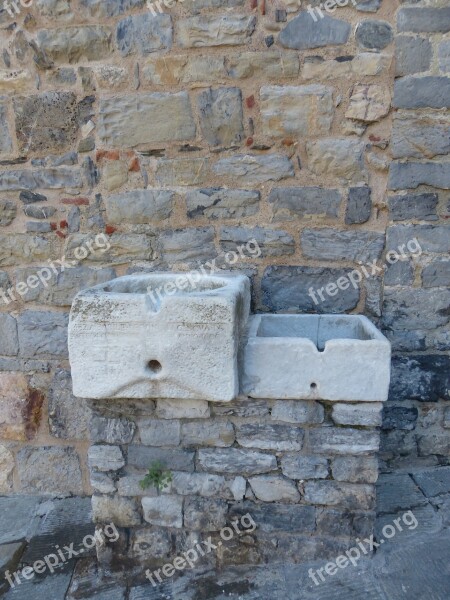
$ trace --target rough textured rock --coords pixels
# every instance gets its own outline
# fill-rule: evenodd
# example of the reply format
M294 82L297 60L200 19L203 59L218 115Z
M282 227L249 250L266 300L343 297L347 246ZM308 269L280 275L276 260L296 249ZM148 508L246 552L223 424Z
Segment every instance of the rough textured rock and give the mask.
M415 189L421 185L428 185L437 188L446 189L450 189L450 174L448 169L446 163L432 162L401 162L395 161L391 163L389 178L389 189L395 190L408 189Z
M385 86L375 84L371 85L366 85L358 84L353 89L350 98L350 104L345 114L347 118L369 122L379 121L389 113L391 101L389 89Z
M313 453L322 454L327 454L332 453L340 455L350 454L348 455L371 454L377 451L379 446L379 437L376 432L359 430L328 427L330 428L318 428L310 431L310 448Z
M80 398L75 398L71 392L72 388L71 376L69 371L62 370L58 370L55 374L49 389L48 401L49 425L51 434L57 438L79 440L86 440L89 436L89 425L91 418L91 412L88 407L86 401Z
M181 428L180 421L176 420L168 420L152 419L148 418L139 420L139 427L140 441L144 444L150 446L177 446L180 444L181 436Z
M271 190L267 201L272 205L273 217L273 221L287 221L311 215L332 218L337 218L342 199L340 191L336 189L328 189L320 187L295 187L277 188Z
M38 448L24 447L18 453L16 459L21 492L29 494L58 495L81 495L83 491L79 458L74 448L70 447L55 447L43 446Z
M424 193L422 194L409 194L393 196L388 197L388 201L390 216L393 221L399 221L413 219L432 221L439 220L436 211L439 200L438 194L432 193Z
M395 114L393 123L392 144L392 149L394 158L425 158L430 159L438 155L445 155L450 153L450 119L443 115L424 115L420 113L411 116L409 112L400 111Z
M447 355L415 355L413 354L406 357L394 357L393 361L390 397L393 400L418 400L424 402L436 402L441 398L446 400L450 399L450 377L449 373L450 359Z
M326 176L340 178L355 183L367 180L367 174L364 164L364 146L361 142L350 139L327 138L316 141L307 143L307 150L309 161L309 167L312 172L319 176Z
M371 188L365 186L361 187L353 187L349 189L345 218L345 223L349 225L352 224L361 224L366 222L370 219L372 208L371 192L372 192Z
M341 45L346 43L349 37L351 28L347 22L332 18L327 15L322 18L317 17L317 22L314 22L312 16L303 10L298 16L291 20L288 24L281 32L278 38L278 42L285 48L305 49L316 48L332 45Z
M262 256L277 256L293 254L295 245L294 240L290 235L281 230L271 230L258 227L253 228L235 227L222 227L220 233L220 243L222 248L225 253L235 252L236 248L246 244L250 240L257 242Z
M89 448L88 457L88 461L89 467L102 471L108 472L109 471L117 471L126 464L120 447L107 445L96 445Z
M333 96L333 89L329 87L318 85L308 86L265 86L261 88L260 95L261 115L264 134L272 137L297 136L317 135L329 133L334 115Z
M328 465L328 461L325 457L309 456L305 456L301 454L293 454L285 454L281 460L281 467L283 474L291 479L299 480L318 479L327 479L329 472Z
M357 28L356 33L356 40L361 47L371 50L382 50L393 41L393 33L391 25L387 21L372 20L368 20L360 23Z
M362 509L373 509L375 505L375 490L373 486L369 485L345 483L340 483L333 481L316 481L305 483L305 493L304 498L306 502L331 506L338 506L349 510Z
M184 446L206 446L227 447L233 445L235 439L234 426L229 422L217 422L219 423L200 421L198 422L192 421L183 424L181 430L181 441Z
M146 55L158 50L170 48L172 44L172 21L170 15L166 14L158 14L157 15L145 14L129 16L118 22L116 33L116 45L121 55L125 57L131 54Z
M362 261L367 262L371 260L380 258L382 252L384 247L385 239L384 234L371 231L346 231L336 232L336 230L329 228L321 229L304 229L301 235L301 244L304 255L310 258L317 258L325 260L339 260Z
M298 502L300 498L300 495L294 483L283 477L268 475L261 475L249 479L250 486L258 499L264 502L284 501L285 502Z
M161 245L163 258L170 263L193 261L208 260L216 256L216 252L214 242L214 229L209 227L191 229L167 230L160 235L159 241Z
M186 194L186 200L187 214L188 218L194 219L200 217L205 217L209 219L219 219L238 218L255 215L259 211L260 195L259 191L252 191L237 189L215 188L205 188L200 190L191 191Z
M153 525L168 527L181 528L183 524L183 498L176 496L165 495L160 497L152 498L146 497L142 498L142 504L144 520Z
M0 142L0 154L8 154L12 152L13 148L13 144L8 125L7 118L7 103L3 101L0 101L0 135L1 133Z
M210 145L215 146L219 145L228 146L241 142L244 136L242 104L242 97L240 88L222 88L215 90L209 88L200 94L197 101L200 118L200 124L203 135L206 140Z
M111 50L111 32L108 28L95 25L90 26L81 26L66 28L61 28L42 30L38 32L37 40L40 50L45 53L48 57L59 63L74 63L83 59L89 61L107 58L110 54Z
M333 404L332 413L332 418L335 424L340 425L365 426L374 427L381 425L382 415L382 404L374 402L375 403L348 403L344 404L338 403Z
M224 473L248 475L253 475L263 473L267 473L276 469L278 464L274 455L257 452L257 451L234 448L228 448L226 449L200 449L198 452L198 459L199 465L202 469L219 473Z
M139 513L137 500L131 498L127 498L92 495L92 502L93 520L97 523L113 523L117 526L122 527L130 527L141 524L141 518Z
M59 313L40 311L25 311L18 317L18 331L21 356L28 358L39 356L67 357L67 333L68 315L63 313Z
M294 176L294 168L292 162L288 157L278 154L273 154L269 155L237 155L220 159L215 165L213 170L217 175L230 178L231 180L253 184L262 183L268 181L278 181L285 178Z
M427 71L430 67L433 54L432 45L428 39L424 37L401 36L397 36L395 41L396 45L396 76L404 76Z
M281 401L277 401L273 406L271 414L274 420L292 423L305 424L318 424L323 422L324 418L324 410L322 405L316 402L304 401L289 401L283 400Z
M376 457L335 457L332 462L332 474L334 479L338 481L345 481L355 483L375 483L378 478L378 461Z
M397 18L397 24L399 31L417 32L437 32L448 33L450 26L450 8L446 7L442 8L423 7L406 7L400 9Z
M213 82L224 77L225 73L225 64L224 57L208 56L178 56L165 56L148 59L142 70L142 76L145 83L156 85L163 85L179 83L187 83L200 81L209 82Z
M262 76L266 79L278 79L281 71L283 77L296 77L299 72L299 59L296 52L285 52L281 55L273 52L242 52L237 55L228 57L226 69L228 76L234 79L242 79L252 77Z
M433 76L426 76L424 77L407 77L396 79L394 86L394 96L393 103L394 107L410 109L417 108L450 108L450 78Z
M174 202L174 193L170 191L160 190L136 190L108 196L106 200L107 214L108 222L113 223L118 223L127 222L135 224L146 223L154 221L162 221L169 218L172 213Z
M6 494L12 490L12 475L15 465L14 456L7 446L3 445L0 445L0 493Z
M200 185L207 181L210 176L210 162L208 158L205 157L201 158L164 159L158 161L155 174L157 183L166 186L181 186Z
M424 288L437 287L450 287L450 261L445 259L432 261L432 263L424 267L422 274L422 284Z
M18 354L19 348L17 328L17 322L11 315L2 313L0 316L0 329L2 333L0 340L0 355L15 356Z
M280 451L298 450L302 449L304 433L302 429L292 426L277 424L258 425L250 424L242 424L237 426L236 431L236 438L239 444L246 448L255 448Z
M189 498L185 501L184 512L184 526L188 529L203 531L217 531L226 525L226 516L228 507L226 503L221 500L202 498Z
M221 46L222 45L237 45L247 43L250 39L256 26L256 17L236 14L226 14L224 15L204 15L191 17L179 20L178 25L177 36L178 44L183 47Z
M90 439L94 442L102 442L108 444L127 444L132 442L136 428L135 423L125 418L110 418L95 416L90 419Z
M1 407L0 428L0 434L2 439L24 441L33 439L40 424L42 414L43 394L37 390L29 387L28 381L24 374L17 372L5 372L0 374L0 403Z

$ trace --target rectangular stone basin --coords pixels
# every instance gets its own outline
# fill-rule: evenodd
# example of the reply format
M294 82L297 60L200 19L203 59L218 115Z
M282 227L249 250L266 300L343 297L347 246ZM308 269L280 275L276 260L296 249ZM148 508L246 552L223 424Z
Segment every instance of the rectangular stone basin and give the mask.
M276 315L264 314L252 316L249 321L247 342L244 349L242 389L245 394L255 398L282 399L320 399L336 401L383 401L387 400L390 377L390 343L365 316L351 315Z
M69 355L72 371L74 395L86 398L151 398L204 399L212 401L230 401L235 398L239 390L237 359L240 338L246 326L250 304L250 285L248 277L237 275L203 276L198 273L189 274L157 273L122 277L80 292L73 301L69 325Z

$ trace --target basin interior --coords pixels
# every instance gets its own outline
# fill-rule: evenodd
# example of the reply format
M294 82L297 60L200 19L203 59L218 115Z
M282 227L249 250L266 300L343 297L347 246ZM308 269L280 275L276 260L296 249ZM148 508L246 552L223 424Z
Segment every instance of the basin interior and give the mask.
M197 293L202 293L224 288L227 284L226 280L216 277L189 278L189 273L179 273L171 275L144 275L121 277L104 284L99 285L92 289L106 293L117 294L147 294L152 293L158 296Z
M256 337L281 338L305 338L311 340L320 351L324 350L327 341L336 339L369 340L376 338L376 330L371 330L370 323L355 315L338 316L306 315L261 315L261 320L256 333Z

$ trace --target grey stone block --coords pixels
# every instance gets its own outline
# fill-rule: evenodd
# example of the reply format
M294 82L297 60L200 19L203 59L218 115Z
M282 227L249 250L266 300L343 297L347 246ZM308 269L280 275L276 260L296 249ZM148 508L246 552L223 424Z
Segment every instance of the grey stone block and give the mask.
M369 426L367 427L381 426L382 404L377 402L370 403L334 403L332 409L332 418L335 424L340 425Z
M294 483L287 478L277 475L259 475L261 476L250 477L249 483L257 499L266 502L273 502L277 501L284 502L298 502L300 498L300 495Z
M114 497L102 495L92 495L92 507L93 519L95 523L112 523L120 527L132 527L141 524L142 520L138 508L138 501L133 498Z
M355 483L376 483L378 476L378 459L375 457L354 457L340 456L332 460L332 475L335 480L340 481L345 481Z
M418 409L415 407L393 406L388 404L384 406L383 417L382 430L406 430L410 431L415 429L418 417Z
M324 419L324 408L319 402L301 400L295 401L282 400L274 403L271 414L273 420L301 424L315 424L322 423Z
M295 173L292 161L286 156L279 154L272 153L267 155L236 155L219 159L214 166L213 170L216 175L227 178L235 182L241 182L245 185L257 184L269 181L278 181L289 177L293 177Z
M18 317L18 330L20 350L21 357L30 358L42 356L63 357L67 357L68 352L67 347L67 335L68 315L65 313L54 313L42 311L25 311Z
M450 119L444 115L428 115L416 114L412 116L404 111L398 111L394 117L392 139L392 150L394 158L409 158L413 157L430 159L437 155L445 155L450 153Z
M179 449L171 449L151 448L143 446L130 445L128 449L128 466L135 467L142 469L149 469L154 462L161 462L166 469L171 469L175 470L193 472L194 470L194 457L195 453L191 451Z
M100 471L117 471L125 465L125 460L122 451L119 446L101 445L90 446L88 453L88 464L90 469L96 469Z
M440 259L434 261L423 268L422 275L422 284L424 288L439 287L450 287L450 260Z
M79 495L83 493L82 479L79 458L75 449L71 447L56 447L43 446L39 447L24 447L17 453L17 469L20 482L21 493L49 495L68 495L72 494Z
M378 451L379 447L379 433L376 431L367 431L348 428L325 427L311 429L309 433L309 450L314 454L358 455L365 454L372 454Z
M366 222L370 219L372 207L371 194L371 188L367 187L354 187L349 189L345 218L345 224L361 224Z
M422 37L402 36L398 35L395 40L396 46L396 76L403 76L410 75L430 70L431 62L433 55L432 43L426 38Z
M243 121L242 98L241 89L231 87L230 88L208 89L200 93L197 101L200 118L200 125L203 136L210 146L219 146L217 145L229 146L240 143L244 136Z
M450 437L447 430L442 432L427 432L427 435L417 436L418 455L422 457L434 456L443 457L447 457L450 453Z
M306 11L302 11L298 16L291 20L278 36L278 43L287 48L306 49L345 44L349 37L351 29L350 25L344 21L332 18L326 15L322 18L317 17L315 22L312 16Z
M186 499L184 507L184 525L187 529L203 531L218 531L225 526L228 507L227 503L222 500L194 497Z
M215 257L217 253L215 249L214 238L214 229L210 227L196 228L172 230L168 230L161 232L159 239L162 249L163 258L170 264L189 261L204 261Z
M413 330L420 329L427 330L446 325L448 324L450 317L447 313L450 302L450 291L444 289L440 290L432 289L402 289L386 288L384 298L382 322L383 327L390 330Z
M450 226L446 225L396 225L398 226L389 227L387 233L387 246L389 250L393 250L408 255L409 252L414 253L421 251L425 253L446 253L450 252Z
M16 320L8 314L2 313L0 316L0 330L2 334L0 338L0 355L12 356L16 356L19 350L19 346Z
M180 429L181 431L180 421L176 420L156 419L139 419L138 424L141 444L142 443L149 446L178 446L180 443Z
M268 504L258 504L246 501L242 503L232 505L229 514L229 518L233 519L242 517L243 515L250 514L257 525L258 530L269 533L276 532L290 533L293 531L300 533L309 533L315 531L315 516L316 512L314 508L310 506L274 503Z
M75 398L72 393L72 383L70 372L65 370L58 370L55 374L49 389L48 401L49 425L51 434L57 438L68 439L87 440L89 437L89 426L92 416L91 412L85 399Z
M214 403L211 408L212 408L212 416L225 416L248 417L263 417L269 414L269 405L267 401L263 400L254 399L250 402L246 399L242 401L234 401L230 403L226 403L222 404L218 403Z
M169 218L172 213L174 205L174 192L166 190L137 190L111 195L106 198L107 217L109 223L121 223L126 222L136 224L146 223L154 221L163 221Z
M84 185L80 168L63 167L55 168L49 168L26 170L11 170L2 172L2 177L0 181L0 191L13 191L43 189L55 189L80 188Z
M305 487L304 500L311 504L315 504L341 507L350 510L372 510L375 506L375 489L373 485L345 483L330 481L311 481L305 483Z
M360 230L348 231L337 231L331 228L323 228L321 229L304 229L301 234L301 245L303 253L306 257L325 260L347 260L355 262L361 261L366 262L380 258L385 244L385 237L383 233L372 231L364 231Z
M196 47L230 45L238 45L248 43L252 35L256 25L256 17L252 15L234 14L216 14L196 16L178 20L178 34L177 38L178 44L182 47Z
M360 47L371 50L382 50L392 42L394 38L392 27L388 22L379 20L367 20L361 22L358 26L356 32L356 39Z
M337 218L342 199L340 191L336 189L326 189L319 187L287 187L285 188L273 188L269 194L268 201L272 206L273 216L273 221L288 221L309 215L315 215L330 218Z
M388 513L395 513L401 510L406 510L425 505L427 502L426 498L408 474L390 474L388 475L380 475L377 485L377 509L379 514Z
M414 7L406 7L400 9L397 16L397 26L399 31L403 32L405 31L418 33L423 32L440 32L445 33L450 31L450 8Z
M450 72L450 42L444 39L439 45L438 49L439 65L441 72L448 73Z
M10 225L14 220L16 216L17 212L17 207L13 202L8 200L0 199L0 227L5 227Z
M412 261L399 261L391 265L386 266L384 281L385 286L396 286L400 285L405 286L412 286L414 279L414 270Z
M30 539L35 532L39 523L38 511L42 498L38 496L14 496L0 497L0 544L10 543Z
M395 108L450 108L450 78L434 76L425 76L423 77L405 77L396 80L394 84L394 95L393 104Z
M191 219L202 217L213 219L240 218L254 215L259 211L260 195L258 191L218 188L207 188L188 192L186 195L187 217Z
M340 313L355 308L359 300L360 294L359 288L351 286L334 297L325 296L325 301L316 304L307 291L322 289L328 284L348 275L352 271L348 269L341 269L310 267L284 266L270 266L265 270L261 285L263 294L263 304L271 311L285 311L331 313Z
M440 399L450 400L450 357L443 355L411 355L404 357L398 356L393 358L390 392L390 400L416 400L424 402L436 402ZM416 305L415 310L419 310Z
M305 456L301 454L293 453L287 453L282 456L281 461L281 468L284 475L289 478L297 480L320 479L327 479L329 472L328 465L328 461L326 458L317 456Z
M220 231L220 245L224 252L232 252L236 251L236 247L244 245L251 241L255 240L260 248L262 257L271 256L280 256L293 254L295 251L295 242L291 235L281 230L275 230L265 229L261 227L250 228L242 227L222 227Z
M286 451L290 451L300 450L303 444L304 430L293 426L277 424L254 424L248 423L246 424L238 424L236 427L236 439L241 446L248 448L256 448L269 450Z
M397 221L413 219L433 221L439 220L436 211L439 200L438 194L432 193L424 193L422 194L410 194L394 196L389 196L388 201L389 209L392 220Z
M181 442L183 446L204 446L227 447L232 446L235 440L235 435L234 428L231 422L225 421L214 422L202 421L197 422L191 421L192 422L183 423L181 429Z
M203 470L219 473L226 473L242 475L244 476L270 472L277 469L277 461L275 455L254 451L235 448L228 448L226 449L200 449L198 452L198 463Z
M39 49L45 54L47 58L51 59L58 63L74 63L82 59L89 60L100 60L109 56L111 51L111 33L110 28L92 25L93 26L80 26L65 28L43 29L38 32L37 40Z
M183 498L176 496L164 495L156 498L146 497L142 498L142 506L145 521L153 525L168 527L181 528L183 525Z
M92 418L90 422L90 436L92 441L97 443L102 442L108 444L128 444L132 442L136 428L135 423L125 418L108 418L95 415Z
M443 466L429 471L420 471L412 475L413 479L427 497L432 497L450 493L450 467Z
M118 22L116 33L116 44L121 56L125 57L134 54L144 56L159 50L171 48L172 42L172 20L169 14L160 14L154 15L145 13L140 15L135 15L129 16Z
M356 510L342 510L322 508L318 508L316 520L317 522L317 533L321 535L349 537L352 539L369 537L373 532L373 525L376 513Z
M389 176L389 189L396 190L401 190L414 189L422 185L428 185L435 188L446 189L450 189L450 172L446 163L432 162L412 162L402 163L394 160L391 164Z

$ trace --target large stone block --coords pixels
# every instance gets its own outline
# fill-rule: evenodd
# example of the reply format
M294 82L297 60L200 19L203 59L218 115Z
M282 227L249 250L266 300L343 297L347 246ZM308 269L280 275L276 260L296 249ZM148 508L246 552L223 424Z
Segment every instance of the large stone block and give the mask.
M0 355L12 356L16 356L19 350L19 346L16 320L10 314L0 313L0 330L2 334L0 338Z
M210 163L209 158L205 157L199 158L162 159L157 162L155 174L156 180L160 185L167 186L183 186L200 185L206 182L211 177L210 168Z
M307 456L295 453L287 454L282 455L281 462L281 468L284 475L289 478L297 480L320 479L327 479L329 472L328 465L328 461L325 457L313 456Z
M2 444L0 447L0 493L5 494L9 493L12 489L13 485L12 478L13 471L15 465L14 456L7 446Z
M423 77L405 77L396 80L394 84L394 95L393 104L395 108L404 108L408 109L417 108L450 108L450 78L446 77L430 76Z
M205 217L208 219L217 219L240 218L254 215L259 211L260 195L259 191L254 191L237 189L215 188L206 188L188 192L186 196L187 217L191 219Z
M13 144L11 136L9 129L7 118L7 103L2 99L0 99L0 153L6 155L10 154L13 150Z
M286 156L278 154L270 154L266 155L236 155L220 159L215 165L213 170L216 175L230 179L230 181L241 182L246 185L263 183L269 181L278 181L295 175L293 164L291 160Z
M181 528L183 525L183 498L181 497L166 494L158 497L146 497L142 498L142 506L145 521L153 525L167 527Z
M95 469L106 472L120 470L125 464L125 460L121 449L119 446L105 445L96 445L90 447L88 453L88 464L91 469Z
M130 94L125 96L110 98L105 98L100 101L99 114L98 134L102 144L112 146L133 147L142 144L148 144L191 139L195 137L196 130L188 94L184 92L172 93L162 93L157 92L137 95Z
M376 483L378 476L378 459L375 457L342 457L336 457L332 462L332 474L334 479L338 481L345 481L355 483Z
M118 22L116 33L116 45L121 55L125 57L131 54L146 55L159 50L170 48L172 44L172 23L171 16L167 14L142 14L129 16Z
M422 283L424 288L437 287L450 287L450 261L445 259L439 259L441 260L436 260L424 267L422 273Z
M336 506L351 510L372 510L375 506L375 490L374 486L370 485L346 483L340 483L333 481L322 481L312 482L305 482L305 487L304 500L309 503L331 506Z
M125 418L113 418L101 417L95 414L90 421L90 436L92 442L102 442L108 444L128 444L132 442L136 428L135 423Z
M348 139L326 138L320 140L307 142L307 151L309 162L309 168L315 175L333 177L354 183L363 182L367 180L367 173L364 164L364 144L358 140Z
M277 469L277 461L275 455L254 451L235 448L228 448L224 449L200 449L198 452L198 462L200 467L204 470L219 473L225 473L243 475L245 476L271 472Z
M107 196L106 201L107 215L108 223L116 223L120 224L124 222L135 224L139 224L163 221L169 218L172 213L174 205L174 193L167 190L147 189L145 190L136 190Z
M236 434L237 442L242 446L246 448L256 448L268 450L284 451L301 450L303 443L304 431L297 427L279 424L252 424L249 423L236 425Z
M405 31L418 33L423 32L436 32L447 33L450 29L450 8L418 7L406 7L399 10L397 18L397 26L399 31Z
M159 237L159 242L161 246L163 259L170 265L177 263L192 263L205 262L215 257L217 253L214 242L215 234L213 227L205 227L201 228L188 228L172 230L166 230L162 232Z
M356 76L373 76L378 75L388 70L391 64L392 58L389 54L385 54L368 52L362 52L354 56L345 56L327 60L319 56L306 56L302 71L302 78L309 80L324 81L339 78L348 78Z
M208 418L210 415L210 407L207 401L203 400L158 400L156 408L156 416L162 419L201 418Z
M19 451L16 458L19 481L19 488L22 493L49 495L83 495L82 478L78 454L73 447L56 447L42 446L40 447L25 447Z
M446 253L450 252L450 225L396 225L387 229L387 246L388 250L395 251L400 254L408 255L408 253L414 254L427 253Z
M44 29L38 32L37 39L39 48L48 57L59 63L76 63L81 60L96 61L110 57L111 50L111 32L109 28L95 25L90 26L79 26L66 28Z
M14 191L42 189L40 190L53 189L81 188L83 184L82 172L79 168L63 167L51 167L47 168L23 170L16 170L2 171L2 176L0 180L0 191Z
M263 86L260 91L261 114L264 135L274 137L325 135L330 132L332 122L334 114L333 89L322 85L310 85L308 86Z
M203 531L203 532L218 531L225 526L228 507L227 503L222 500L192 497L185 500L184 513L184 525L187 529Z
M181 430L181 441L184 446L204 446L227 447L233 445L235 438L234 428L231 422L226 421L210 422L204 421L194 421L183 423Z
M321 18L317 16L315 18L304 9L298 16L291 20L288 24L281 32L278 38L278 43L287 48L306 49L345 44L349 38L351 27L349 23L325 15Z
M348 200L346 209L345 220L345 224L361 224L366 222L370 219L372 207L371 192L371 188L366 186L362 186L358 187L349 188Z
M389 289L385 289L382 322L384 328L392 330L397 330L401 329L410 330L424 329L426 330L447 325L450 319L449 309L450 305L450 290L420 289L421 288L405 289Z
M312 533L315 529L315 508L310 506L275 503L267 504L247 502L231 505L230 516L233 520L249 513L257 525L258 530L269 533L276 532L292 533L292 531L300 533Z
M315 428L310 431L309 447L311 452L315 454L332 454L343 455L347 454L351 455L372 454L378 451L379 447L379 433L376 431L367 431L348 428L322 427L324 428Z
M398 35L395 40L396 46L396 76L403 76L410 75L426 71L430 68L433 54L432 45L428 39L423 37L404 36Z
M445 155L450 153L450 119L447 115L429 114L423 115L419 113L411 115L407 112L399 111L394 115L392 141L392 150L394 158L425 158L429 159L439 155Z
M360 22L356 30L356 38L358 45L365 49L378 51L383 49L393 41L393 31L392 27L388 22L379 20L369 20Z
M177 43L182 47L196 47L230 45L238 45L248 43L250 40L256 25L256 17L238 14L228 14L216 15L212 14L186 18L178 20Z
M286 51L282 53L268 51L264 52L243 52L227 58L226 70L229 77L236 79L241 79L261 76L264 80L271 79L277 79L281 76L285 78L296 77L299 72L299 58L296 52L292 52Z
M194 460L195 452L188 450L169 448L171 449L154 448L142 446L132 445L128 447L128 459L127 466L141 469L148 470L154 462L161 462L166 469L181 471L194 472Z
M22 441L31 440L35 435L41 422L43 400L44 400L43 394L39 391L29 387L27 379L24 374L16 372L5 372L0 374L0 437L4 439Z
M197 100L200 119L200 125L204 139L212 146L219 146L217 145L229 146L240 143L244 136L243 121L242 98L241 89L231 87L215 89L209 88L200 93Z
M92 495L92 509L94 522L99 523L113 523L117 526L122 527L132 527L141 524L141 518L138 509L138 503L136 499L130 498L114 497L108 496Z
M301 424L318 424L323 422L324 418L324 408L320 403L312 401L305 401L301 400L297 401L289 401L283 400L274 403L271 413L272 419L279 421Z
M15 204L11 201L7 200L0 200L0 227L7 227L13 222L16 217L17 213L17 208Z
M172 85L178 83L183 84L200 81L212 83L222 79L226 73L224 57L217 56L199 56L193 55L189 56L183 55L168 56L166 55L149 59L142 68L142 77L145 84L158 85Z
M341 313L355 308L359 300L360 294L359 287L349 286L335 297L324 296L325 300L319 303L314 301L312 296L307 292L313 290L322 289L331 282L337 281L351 273L351 269L338 269L311 267L283 266L270 266L265 270L261 285L263 293L263 306L274 312L285 311L331 313Z
M382 419L382 404L377 402L364 404L360 403L351 404L349 403L343 404L339 403L333 404L332 411L332 418L335 424L340 425L365 426L372 427L380 426Z
M366 122L375 122L380 120L388 114L391 106L391 97L388 87L376 84L366 85L360 84L356 84L353 89L350 97L349 106L345 114L347 118L353 119Z
M178 446L180 443L180 432L181 426L179 420L153 419L145 418L147 419L140 419L138 424L141 444L142 443L149 446Z
M68 315L65 313L60 313L40 311L25 311L18 317L18 330L20 350L20 355L26 358L42 357L67 357L67 333Z
M337 231L331 228L324 228L320 229L304 229L301 234L301 245L303 253L306 257L324 260L346 260L354 262L366 262L376 260L380 258L385 244L385 237L383 233L374 231L352 230L354 231Z
M297 218L303 218L309 216L314 216L326 218L337 218L342 200L342 196L339 190L335 189L328 189L320 187L290 187L280 188L276 187L271 190L267 201L272 205L273 217L273 221L291 221Z
M438 194L432 193L424 193L422 194L409 194L392 196L388 197L388 203L391 219L394 221L399 221L413 219L432 221L439 220L436 211L439 200Z
M54 437L65 439L87 440L89 437L89 426L92 418L92 414L85 400L80 398L75 398L72 393L72 383L70 372L62 369L56 372L49 389L48 406L50 432Z
M220 241L221 247L225 253L235 251L237 247L247 244L250 240L253 242L257 242L262 256L280 256L293 254L295 251L295 242L291 235L281 230L272 230L259 227L252 228L227 226L220 229Z
M298 502L300 499L300 495L294 483L284 477L276 475L260 475L262 476L251 477L249 480L250 485L256 497L263 502L274 502L278 501L285 502Z
M392 378L390 392L390 399L397 401L406 400L418 400L424 402L436 402L441 399L450 400L450 358L445 355L413 355L415 354L404 357L394 357L392 368Z

